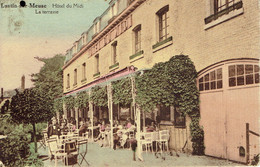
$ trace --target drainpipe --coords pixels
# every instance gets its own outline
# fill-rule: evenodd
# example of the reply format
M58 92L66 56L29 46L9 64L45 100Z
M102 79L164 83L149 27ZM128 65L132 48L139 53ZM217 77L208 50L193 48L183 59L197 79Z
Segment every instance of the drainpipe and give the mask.
M249 143L250 145L249 138L249 123L246 123L246 164L249 164L249 158L250 154L249 156L250 150Z

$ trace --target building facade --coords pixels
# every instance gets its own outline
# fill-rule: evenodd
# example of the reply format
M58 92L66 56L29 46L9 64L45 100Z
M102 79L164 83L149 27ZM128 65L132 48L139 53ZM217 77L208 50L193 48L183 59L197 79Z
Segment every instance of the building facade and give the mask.
M198 74L198 88L200 92L200 101L201 123L205 133L205 155L223 158L245 163L251 160L253 156L259 153L259 137L250 133L246 134L246 123L249 123L249 130L259 134L259 62L260 52L259 41L260 37L259 22L259 1L233 0L212 0L190 1L168 0L111 0L107 10L93 21L93 25L81 35L80 39L74 43L72 48L67 50L66 61L63 68L64 86L64 96L75 95L78 91L86 90L109 79L113 79L128 75L136 71L151 68L155 63L168 61L172 56L181 54L188 55L194 63ZM181 119L174 108L162 106L149 117L155 118L157 114L163 116L161 128L171 129L170 147L178 150L182 149L191 150L191 145L189 129L190 118ZM177 126L173 122L179 121L183 125Z

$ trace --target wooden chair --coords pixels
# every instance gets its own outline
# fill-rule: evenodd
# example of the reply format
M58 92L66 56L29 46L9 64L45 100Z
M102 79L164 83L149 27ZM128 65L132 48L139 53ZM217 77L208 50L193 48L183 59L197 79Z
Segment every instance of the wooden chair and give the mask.
M58 139L57 141L57 136L52 136L48 139L47 140L47 144L48 148L49 158L52 160L54 157L54 153L55 153L57 149Z
M156 142L158 146L158 148L159 146L162 154L162 151L166 149L167 151L169 150L169 146L168 142L170 137L169 130L162 130L160 131L159 132L159 138ZM156 151L157 153L157 148Z
M54 150L55 165L55 167L57 166L57 162L59 159L63 161L65 163L63 164L67 164L65 162L66 160L68 165L68 160L67 156L69 155L65 152L65 143L64 143L60 145L57 145L57 148L55 152Z
M147 154L148 147L149 149L149 146L153 153L152 144L152 133L150 132L147 132L143 133L143 135L144 139L141 140L141 144L142 148L144 144L145 146L146 152Z

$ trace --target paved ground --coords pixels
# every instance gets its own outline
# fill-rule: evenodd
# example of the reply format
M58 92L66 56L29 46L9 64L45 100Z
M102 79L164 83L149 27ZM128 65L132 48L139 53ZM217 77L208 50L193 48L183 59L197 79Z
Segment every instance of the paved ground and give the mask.
M133 161L132 156L133 154L131 150L125 149L121 149L115 150L108 148L101 147L96 143L88 143L88 150L86 158L90 166L99 167L130 167L163 166L161 167L170 166L243 166L240 164L235 163L225 160L221 160L205 156L195 156L187 154L179 153L179 158L175 154L171 157L168 153L165 157L165 161L161 158L156 158L154 154L150 153L143 153L144 161ZM55 166L54 160L50 161L49 159L44 161L44 166ZM47 150L39 150L40 154L44 154L47 155ZM64 166L60 160L57 166ZM83 166L88 166L84 161Z

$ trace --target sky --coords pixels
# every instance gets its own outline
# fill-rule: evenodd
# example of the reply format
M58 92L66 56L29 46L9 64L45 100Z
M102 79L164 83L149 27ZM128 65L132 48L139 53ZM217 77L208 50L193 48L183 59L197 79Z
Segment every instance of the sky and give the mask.
M71 48L74 42L80 38L81 34L89 28L92 24L94 19L102 14L108 7L108 1L102 0L24 0L27 5L34 3L38 5L47 5L46 9L38 8L20 8L20 0L0 0L0 88L4 88L4 90L12 90L21 86L21 77L25 75L25 87L28 88L33 86L30 75L34 73L38 73L43 64L33 57L46 57L44 58L52 57L57 54L65 54L67 49ZM47 11L58 11L58 14L35 14L42 10ZM66 8L68 4L72 5L76 3L84 8ZM57 4L61 5L65 4L65 8L53 8L52 4ZM19 6L14 8L5 8L1 6L11 5L11 4Z

